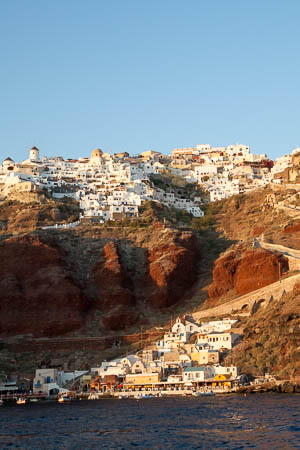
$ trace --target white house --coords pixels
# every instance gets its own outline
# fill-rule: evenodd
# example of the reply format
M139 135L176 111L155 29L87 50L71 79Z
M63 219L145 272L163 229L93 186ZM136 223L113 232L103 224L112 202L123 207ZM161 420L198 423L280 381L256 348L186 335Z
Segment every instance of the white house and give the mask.
M215 350L226 349L231 350L232 348L233 338L232 333L228 332L211 332L209 333L199 333L197 337L197 344L201 344L208 343Z
M204 381L213 377L213 369L209 366L201 366L199 367L188 367L184 369L183 376L183 381L187 382L191 382Z
M238 369L236 366L232 366L226 367L219 364L214 364L212 367L213 372L213 376L220 375L226 375L231 377L232 378L236 378L238 375Z
M88 372L86 371L79 371L69 372L59 371L54 368L48 368L44 369L36 369L36 373L33 382L33 393L44 393L48 396L52 395L56 395L59 393L68 392L68 390L63 387L66 382L70 381Z
M156 346L159 353L159 355L165 351L168 351L172 349L179 348L181 343L183 342L182 337L176 332L168 332L170 333L165 333L163 339L156 342Z
M181 319L178 316L172 328L172 333L176 333L178 335L181 342L184 343L188 342L189 339L192 334L199 331L199 325L198 325L193 322L192 322L187 319Z
M223 319L214 321L206 322L202 324L199 328L199 332L203 333L218 332L222 332L230 330L233 324L237 322L237 319L224 318Z

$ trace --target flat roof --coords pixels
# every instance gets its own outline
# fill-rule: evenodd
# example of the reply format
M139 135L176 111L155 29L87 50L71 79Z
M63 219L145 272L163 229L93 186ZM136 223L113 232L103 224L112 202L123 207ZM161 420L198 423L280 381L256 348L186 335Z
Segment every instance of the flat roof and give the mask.
M204 371L205 369L206 368L201 366L199 367L192 367L186 368L185 367L184 372L193 372Z

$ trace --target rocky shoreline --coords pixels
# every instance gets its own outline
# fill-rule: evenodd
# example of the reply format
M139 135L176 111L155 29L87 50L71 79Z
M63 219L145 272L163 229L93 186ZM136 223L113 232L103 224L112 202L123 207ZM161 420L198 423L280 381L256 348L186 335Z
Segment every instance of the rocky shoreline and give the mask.
M245 394L256 393L300 393L300 383L296 383L296 384L290 382L286 380L286 381L279 382L275 383L267 383L259 385L240 386L238 390L237 389L237 393Z

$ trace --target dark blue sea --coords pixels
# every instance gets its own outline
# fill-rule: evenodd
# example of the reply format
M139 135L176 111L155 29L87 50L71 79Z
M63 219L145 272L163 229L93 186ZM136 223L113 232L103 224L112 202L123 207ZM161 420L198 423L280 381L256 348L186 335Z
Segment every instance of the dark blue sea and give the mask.
M247 396L231 395L219 397L145 399L141 400L122 399L105 399L97 401L76 401L68 403L46 402L24 405L5 405L0 407L0 443L1 449L17 448L22 449L128 449L136 448L147 449L216 449L220 448L237 449L251 448L268 449L293 449L300 448L300 395L278 394L255 394Z

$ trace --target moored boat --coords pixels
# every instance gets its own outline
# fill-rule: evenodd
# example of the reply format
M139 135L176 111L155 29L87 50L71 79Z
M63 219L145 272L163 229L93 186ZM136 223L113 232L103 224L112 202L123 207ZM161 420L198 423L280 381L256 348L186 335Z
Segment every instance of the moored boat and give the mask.
M99 400L99 397L100 399L99 393L95 392L91 392L88 397L88 400Z
M193 395L198 396L212 396L216 395L216 393L212 391L197 391L199 392L194 392Z
M152 394L144 394L140 396L141 399L145 399L154 398L156 397Z
M60 403L69 402L73 399L69 396L65 395L64 396L60 396L58 399L59 404Z

